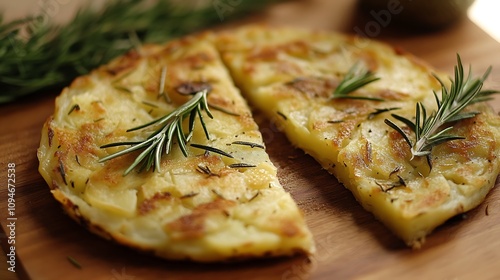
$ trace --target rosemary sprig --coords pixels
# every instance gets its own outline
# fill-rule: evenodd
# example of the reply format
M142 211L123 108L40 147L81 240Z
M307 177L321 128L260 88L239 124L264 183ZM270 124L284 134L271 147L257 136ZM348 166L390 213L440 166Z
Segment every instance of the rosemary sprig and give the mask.
M384 101L380 98L369 97L363 96L354 96L349 94L366 85L375 81L379 80L381 78L376 77L373 73L366 68L362 67L360 63L357 63L353 65L334 91L330 99L336 99L340 98L349 99L359 99L377 101Z
M192 1L157 0L153 1L127 0L120 1L108 1L102 9L97 10L88 5L83 7L72 20L62 26L54 25L43 11L39 14L6 23L0 11L0 103L5 103L42 90L59 89L67 85L76 77L86 73L137 46L142 43L159 43L215 25L227 20L234 19L258 10L275 1L262 0L242 1L221 1L217 4L213 1L198 2L195 6Z
M156 170L160 170L160 160L163 154L169 154L176 138L178 145L184 156L188 156L187 148L187 144L192 138L196 116L198 116L206 137L208 140L210 136L203 118L202 110L211 118L213 117L208 107L207 100L207 96L208 90L205 90L195 93L191 99L170 113L160 118L147 123L127 130L127 132L138 130L155 125L160 127L144 140L138 141L110 143L100 147L103 148L130 145L130 147L102 158L98 162L102 162L142 149L142 151L124 173L125 176L141 163L139 171L145 170L148 171L152 167ZM189 117L189 122L187 135L183 130L183 121Z
M384 122L401 134L410 147L413 157L429 156L432 150L435 146L448 141L460 139L464 139L464 137L456 135L450 133L453 128L452 123L461 120L471 118L480 113L478 112L461 112L464 108L471 104L488 100L492 94L497 93L499 91L486 90L482 90L483 82L486 80L491 70L490 66L481 78L471 78L471 69L469 66L469 73L464 78L464 71L460 56L457 54L457 64L454 68L454 80L450 78L451 84L448 89L443 81L435 75L436 79L440 82L442 95L440 100L434 90L434 94L437 105L437 110L430 115L427 114L427 110L422 103L416 103L415 121L406 118L395 114L391 115L396 119L402 122L410 128L415 133L415 141L411 141L411 136L395 123L388 119Z

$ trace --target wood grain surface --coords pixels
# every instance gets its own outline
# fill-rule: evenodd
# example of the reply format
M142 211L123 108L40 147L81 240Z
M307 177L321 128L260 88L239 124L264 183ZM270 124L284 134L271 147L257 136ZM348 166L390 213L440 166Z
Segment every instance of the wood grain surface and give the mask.
M3 251L0 257L0 279L107 279L330 279L500 279L500 180L482 205L467 213L453 218L428 237L427 242L420 250L409 249L370 214L361 208L350 193L312 159L301 151L292 147L281 133L257 112L255 114L264 136L272 160L279 169L279 177L283 185L293 196L305 214L307 222L315 237L318 252L310 257L301 256L236 263L206 264L166 261L142 254L109 242L89 233L66 216L51 195L47 186L37 171L38 163L36 156L42 124L54 110L54 99L58 92L47 92L6 105L0 105L0 222L3 230L0 235ZM500 89L500 45L469 20L465 19L453 27L433 32L411 31L389 25L373 37L409 51L439 69L451 73L456 53L460 53L465 64L472 64L475 73L481 73L491 64L494 70L486 84L490 88ZM221 29L252 22L306 27L352 33L355 27L363 28L372 18L359 12L355 1L294 1L277 4L260 14L230 25L223 23ZM15 163L16 185L16 275L7 272L5 255L10 251L7 242L7 163ZM490 103L496 112L500 112L500 97ZM67 258L72 256L82 267L77 269Z

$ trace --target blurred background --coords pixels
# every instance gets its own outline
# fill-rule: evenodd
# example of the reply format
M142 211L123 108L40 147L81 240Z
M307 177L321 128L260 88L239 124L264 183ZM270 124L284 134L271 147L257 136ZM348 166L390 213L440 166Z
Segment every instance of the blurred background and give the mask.
M136 0L114 1L94 0L90 1L76 0L0 0L0 48L0 87L5 88L0 94L0 104L43 90L59 89L77 76L81 75L119 55L141 42L163 42L190 33L205 29L221 29L249 23L264 23L274 25L288 25L337 31L385 41L410 52L430 62L435 67L444 69L456 60L454 53L459 52L467 59L469 54L481 72L487 67L486 63L493 64L493 68L500 68L500 62L482 55L496 46L489 42L479 40L477 30L500 43L500 21L495 12L499 10L500 2L492 0L421 0L417 1L407 0L217 0L156 0L140 1ZM494 84L500 85L500 75L498 71L492 74ZM448 50L452 52L447 56L442 56Z
M416 7L414 13L412 21L420 17L421 21L437 25L448 22L453 22L455 18L459 18L461 14L465 12L471 20L486 31L493 37L498 40L500 39L500 19L497 14L500 9L500 1L492 0L443 0L439 1L425 0L417 2L423 3L422 7ZM110 1L100 0L19 0L15 1L9 0L0 0L0 11L3 15L5 22L41 13L46 9L50 13L54 15L50 20L56 23L62 23L71 20L80 7L89 3L97 9ZM337 5L343 6L358 2L366 6L372 7L381 7L391 1L384 0L338 0L333 2L330 6L334 7ZM313 16L320 17L324 14L331 12L327 10L319 11L313 14L305 15L306 18ZM206 2L213 5L215 0L189 0L183 2ZM299 1L280 1L283 2L318 2L318 0L301 0ZM432 20L432 17L440 17L444 20ZM400 1L404 6L406 1L410 3L413 1L403 0ZM231 2L238 3L246 0L240 0ZM302 22L306 19L297 19ZM153 2L151 0L143 2Z

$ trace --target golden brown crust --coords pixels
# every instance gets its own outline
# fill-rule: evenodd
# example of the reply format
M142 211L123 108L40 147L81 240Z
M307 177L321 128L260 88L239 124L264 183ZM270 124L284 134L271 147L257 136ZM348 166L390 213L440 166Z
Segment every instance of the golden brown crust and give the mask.
M467 137L462 141L453 141L440 145L433 150L431 160L433 168L429 168L427 161L422 158L411 159L411 153L407 143L400 134L385 124L384 119L391 118L392 111L373 115L378 109L396 108L394 113L410 118L414 115L415 102L421 102L431 111L435 106L433 91L439 92L441 88L434 74L444 77L442 73L437 72L426 63L408 53L379 42L331 33L284 27L270 28L259 26L250 26L222 34L220 48L224 59L236 81L252 104L273 118L278 113L284 118L274 118L293 144L309 153L351 191L357 200L410 246L417 247L423 243L427 234L451 217L477 206L493 186L500 171L500 118L484 105L470 107L482 113L474 118L459 122L455 125L453 133ZM381 79L353 93L365 96L383 98L385 102L329 98L345 73L356 63L361 63ZM408 127L404 127L408 134L412 134Z
M214 36L211 32L179 39L164 45L147 45L118 58L87 75L78 78L57 97L55 113L44 124L38 156L40 163L39 171L48 183L54 196L70 216L93 232L116 242L169 259L188 259L205 262L268 256L279 256L314 252L314 244L301 212L277 180L276 171L264 150L231 143L237 140L251 142L263 146L262 137L246 103L234 86L213 44ZM128 154L102 163L98 160L124 147L100 148L104 144L141 139L148 135L148 129L127 133L129 128L145 123L164 115L188 100L190 92L209 89L208 99L214 119L204 117L211 137L207 140L199 122L196 122L192 142L217 148L230 153L234 158L225 157L188 146L188 157L184 156L175 144L170 155L163 157L158 172L133 172L123 177L124 172L139 153ZM231 163L255 164L254 168L232 168ZM275 211L277 202L286 207L287 211ZM158 94L161 90L169 97L170 104ZM164 89L160 89L162 75L166 75Z
M245 140L263 145L261 136L249 110L232 82L238 84L252 103L275 120L294 144L309 153L351 190L356 199L410 246L419 247L431 231L451 217L477 206L491 189L500 170L500 117L484 105L478 104L472 109L482 112L474 118L456 123L453 132L466 137L464 141L452 141L435 148L431 158L433 169L422 159L413 159L404 138L382 122L391 112L372 115L379 108L399 108L397 113L411 118L417 101L431 108L434 104L433 90L439 91L440 86L430 66L408 53L375 41L361 41L357 37L303 29L251 26L214 35L210 32L182 38L163 45L146 45L101 67L89 75L77 78L57 99L55 112L44 125L39 152L40 171L57 199L71 216L94 232L119 243L171 259L190 259L200 261L215 261L314 252L312 238L299 211L288 194L284 192L276 178L276 170L263 150L232 144L235 140ZM142 132L128 133L127 129L159 117L188 100L188 92L209 88L209 104L223 110L212 110L215 118L206 122L215 139L206 142L199 126L193 140L212 145L235 155L232 160L189 147L190 156L185 159L178 150L163 159L158 173L135 173L123 178L123 172L137 155L131 154L100 164L98 160L120 148L100 149L106 143L142 138ZM355 62L360 62L382 79L359 90L358 94L384 98L385 102L368 102L361 100L330 100L330 94L338 85L341 78ZM162 71L166 71L165 93L172 102L167 104L158 95ZM230 168L229 164L242 162L255 164L256 168L244 169ZM281 212L277 201L293 206Z

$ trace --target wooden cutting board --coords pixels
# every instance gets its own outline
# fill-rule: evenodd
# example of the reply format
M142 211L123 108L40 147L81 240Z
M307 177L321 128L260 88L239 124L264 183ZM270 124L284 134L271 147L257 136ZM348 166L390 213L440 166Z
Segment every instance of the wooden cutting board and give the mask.
M228 279L439 279L500 279L500 180L482 205L466 214L455 217L435 231L421 250L410 250L368 213L361 208L348 191L341 186L335 178L325 172L313 159L291 146L280 132L256 112L271 158L279 169L279 176L283 185L293 196L304 212L317 244L317 253L309 258L302 256L237 263L213 265L165 261L113 244L89 233L67 217L52 197L46 184L37 171L38 165L36 154L43 122L54 110L55 91L1 106L0 147L0 219L2 231L0 235L3 250L0 260L0 279L15 279L13 274L7 271L5 256L10 251L5 233L9 234L6 189L8 163L14 163L16 178L15 207L16 273L20 279ZM486 87L500 89L500 45L467 19L452 28L428 33L417 33L389 28L381 30L375 39L383 40L413 53L440 69L451 73L456 53L460 53L465 64L473 64L475 73L481 73L491 64L494 68ZM371 19L357 16L355 1L296 1L273 6L266 12L233 25L238 25L250 22L266 22L272 24L283 24L345 32L352 32L356 26L362 27ZM496 111L500 112L500 97L490 103ZM76 268L67 257L77 260L82 268Z

